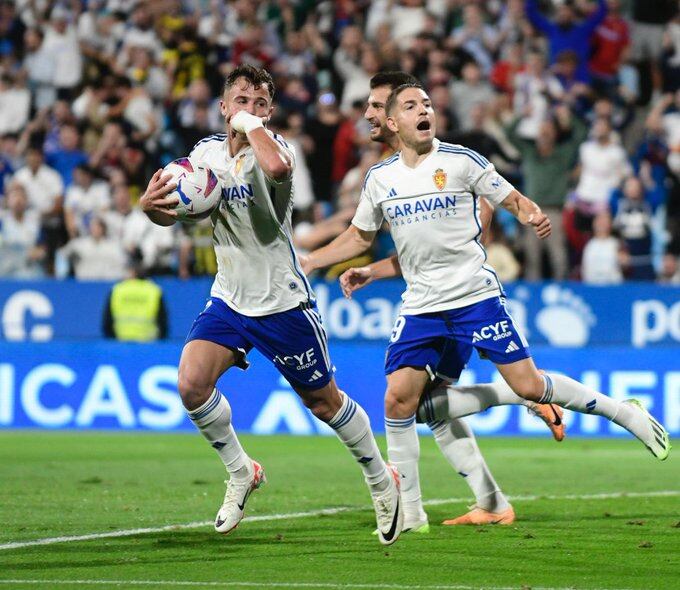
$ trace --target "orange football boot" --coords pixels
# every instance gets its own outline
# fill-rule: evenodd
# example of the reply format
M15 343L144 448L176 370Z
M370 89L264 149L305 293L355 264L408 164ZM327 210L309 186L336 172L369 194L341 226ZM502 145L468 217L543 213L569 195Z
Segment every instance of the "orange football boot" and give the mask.
M509 525L515 522L515 514L511 505L507 509L499 513L494 513L478 507L473 507L468 513L453 519L443 521L442 525L483 525L492 524Z
M528 412L540 418L547 425L556 441L559 442L563 440L565 436L565 426L562 418L563 416L563 411L561 407L553 404L538 404L536 403L527 408Z

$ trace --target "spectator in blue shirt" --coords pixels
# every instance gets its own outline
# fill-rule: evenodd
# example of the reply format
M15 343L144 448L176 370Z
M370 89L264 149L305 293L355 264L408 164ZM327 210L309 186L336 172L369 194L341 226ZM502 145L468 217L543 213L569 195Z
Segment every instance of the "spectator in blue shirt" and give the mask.
M79 149L80 139L80 135L76 126L71 124L64 124L60 130L59 137L59 148L47 156L47 161L48 165L57 170L61 176L66 187L71 185L73 178L73 171L77 167L88 163L88 157L86 153Z
M605 18L607 13L607 8L605 0L598 0L598 8L583 21L579 22L572 1L566 0L557 7L556 14L554 21L545 17L539 10L537 0L527 0L526 12L531 24L549 39L550 65L555 63L558 55L568 50L573 51L578 57L579 61L576 74L576 79L583 82L588 82L590 78L588 66L591 50L591 38L595 30Z

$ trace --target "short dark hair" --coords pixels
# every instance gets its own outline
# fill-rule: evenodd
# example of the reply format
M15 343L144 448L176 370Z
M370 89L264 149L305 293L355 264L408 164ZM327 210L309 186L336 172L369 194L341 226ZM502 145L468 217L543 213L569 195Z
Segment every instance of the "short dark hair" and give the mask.
M373 89L384 86L388 86L393 89L406 84L419 84L418 79L412 75L402 71L388 71L384 72L379 72L372 77L370 81L370 89Z
M398 96L404 91L410 88L414 88L424 90L421 84L417 83L408 83L400 85L392 90L386 102L385 111L388 116L395 106Z
M263 68L258 68L249 64L242 64L235 68L226 78L223 88L223 93L229 90L235 83L238 78L244 78L257 90L266 84L270 99L273 99L275 91L274 81L269 72Z

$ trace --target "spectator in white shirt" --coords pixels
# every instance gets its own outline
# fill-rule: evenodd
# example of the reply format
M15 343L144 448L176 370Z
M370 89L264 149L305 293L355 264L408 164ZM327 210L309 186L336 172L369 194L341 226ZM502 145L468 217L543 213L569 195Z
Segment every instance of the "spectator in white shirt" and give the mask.
M44 164L44 156L41 148L36 146L29 146L26 153L26 165L17 171L11 180L24 187L28 197L29 207L35 210L40 216L41 226L47 251L47 263L48 271L51 270L55 250L66 241L66 233L63 218L63 196L64 190L62 178L57 171Z
M28 124L31 100L31 95L29 90L25 86L21 78L15 78L5 73L0 76L0 136L21 131Z
M56 101L57 95L54 83L55 65L55 57L44 44L44 33L39 29L29 29L24 33L25 55L22 66L27 73L30 88L34 95L34 106L38 111L51 106Z
M44 50L54 57L55 63L53 82L57 90L67 98L69 94L81 81L83 65L76 27L69 22L71 15L67 10L58 4L52 11L50 18L50 24L46 29L44 41Z
M108 184L101 180L96 179L94 172L88 165L80 165L75 168L73 176L73 183L66 192L64 207L64 215L67 230L70 238L86 234L90 219L94 215L99 215L111 207L111 198Z
M595 216L593 223L594 234L584 248L582 263L582 278L584 283L600 285L609 285L621 283L623 279L622 267L626 264L627 257L620 240L612 235L612 221L609 212L602 212Z
M25 189L19 184L14 184L9 189L7 195L7 210L0 212L0 276L5 277L25 278L40 276L42 272L40 264L45 255L45 251L40 242L40 219L36 211L28 209L28 201Z
M44 217L59 215L61 211L64 188L62 179L58 172L45 164L42 149L36 146L30 146L26 153L26 165L17 171L12 181L21 184L26 191L30 207L36 210Z
M632 174L632 168L628 160L626 152L614 135L610 121L605 118L597 118L594 123L592 129L592 139L583 143L580 147L579 152L580 177L575 191L576 205L582 212L592 215L608 209L612 191L620 186L625 178Z
M90 220L89 235L73 239L65 246L59 250L58 255L69 262L77 279L82 280L118 280L125 276L127 258L124 250L119 241L107 237L105 224L101 218L94 217Z

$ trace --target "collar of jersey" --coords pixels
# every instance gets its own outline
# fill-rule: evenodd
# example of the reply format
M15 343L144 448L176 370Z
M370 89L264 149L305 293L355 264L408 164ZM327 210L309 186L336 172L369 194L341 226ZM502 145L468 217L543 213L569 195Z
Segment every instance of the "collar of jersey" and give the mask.
M438 152L440 142L437 138L433 138L433 148L431 152L427 155L425 159L418 164L415 168L409 166L404 163L403 158L403 154L401 150L399 152L398 163L403 167L408 170L415 171L420 170L425 163L435 154Z
M230 149L229 145L228 136L223 143L223 148L226 153L227 157L232 159L236 158L240 154L245 154L252 147L248 144L241 148L241 150L234 155L232 155Z

